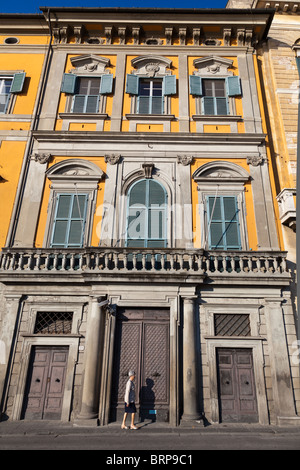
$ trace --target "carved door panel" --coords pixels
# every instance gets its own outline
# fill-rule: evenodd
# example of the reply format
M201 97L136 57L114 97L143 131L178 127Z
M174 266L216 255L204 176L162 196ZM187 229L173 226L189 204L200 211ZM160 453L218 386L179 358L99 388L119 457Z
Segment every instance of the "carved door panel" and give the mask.
M142 418L146 417L167 419L169 400L169 329L168 312L163 316L155 311L149 310L132 310L124 311L117 321L115 341L115 349L112 386L112 419L116 419L117 415L124 411L124 400L125 388L128 377L128 371L133 368L136 372L135 385L136 404Z
M26 419L60 419L61 417L66 372L68 355L68 347L59 348L53 347L34 347L32 353L28 373L26 393L24 398L23 417Z
M258 422L258 414L253 367L252 350L248 349L227 349L219 348L217 352L218 378L220 414L221 421L226 422Z

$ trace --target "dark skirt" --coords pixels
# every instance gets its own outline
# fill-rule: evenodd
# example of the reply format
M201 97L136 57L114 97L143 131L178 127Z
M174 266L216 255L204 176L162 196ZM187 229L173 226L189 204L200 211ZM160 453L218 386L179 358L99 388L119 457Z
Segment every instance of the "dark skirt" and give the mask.
M134 402L133 402L128 405L130 406L126 406L126 402L125 405L125 412L128 413L136 413L136 407Z

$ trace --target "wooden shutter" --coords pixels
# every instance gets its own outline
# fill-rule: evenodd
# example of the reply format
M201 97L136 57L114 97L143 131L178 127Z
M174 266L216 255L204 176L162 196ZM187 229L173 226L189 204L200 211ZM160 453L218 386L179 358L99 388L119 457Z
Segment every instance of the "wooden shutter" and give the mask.
M99 95L88 95L86 98L85 112L88 113L97 113L98 111Z
M85 103L86 95L75 95L73 99L73 103L72 112L75 113L84 113L85 107Z
M189 79L190 93L192 95L197 96L201 96L203 95L202 84L202 78L199 76L194 75L190 75Z
M240 79L239 76L233 76L231 77L227 77L226 80L226 85L227 95L230 97L235 96L239 96L242 94L241 89Z
M214 196L208 196L207 204L209 239L209 249L237 250L241 250L240 233L237 202L237 198L234 196L220 196L215 198Z
M83 243L84 230L86 217L86 212L88 196L87 194L59 194L57 197L57 202L51 243L51 247L81 247Z
M100 88L100 94L108 94L112 93L113 81L113 74L106 74L101 77Z
M220 97L216 97L218 98L215 98L216 104L216 114L219 115L227 115L228 113L227 102L227 98Z
M203 97L203 114L206 115L213 115L215 114L214 99L213 97Z
M77 79L78 77L76 75L68 73L65 73L63 77L63 79L61 87L61 92L63 92L69 94L75 94L77 86Z
M168 75L163 77L163 95L167 96L176 94L176 76L174 75Z
M139 77L136 75L131 74L127 74L126 87L126 93L133 95L138 95L139 93Z
M10 92L13 93L17 93L22 92L24 84L26 74L23 72L21 73L15 73L13 79Z

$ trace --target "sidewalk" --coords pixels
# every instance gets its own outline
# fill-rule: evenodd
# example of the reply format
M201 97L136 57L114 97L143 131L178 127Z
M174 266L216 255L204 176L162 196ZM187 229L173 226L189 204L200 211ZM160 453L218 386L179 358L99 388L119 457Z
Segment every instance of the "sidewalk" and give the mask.
M52 421L41 420L35 421L13 421L9 420L0 422L0 436L41 435L50 435L54 434L63 435L72 435L87 434L91 435L108 434L124 435L124 433L143 433L143 435L152 434L172 434L177 435L181 434L229 434L248 434L262 433L265 434L296 434L300 436L300 426L284 426L234 423L210 424L205 426L197 423L184 423L177 427L173 427L166 423L146 421L142 423L136 423L139 431L123 430L120 427L120 423L114 423L104 426L97 426L96 422L90 423L83 422L82 424L70 422Z

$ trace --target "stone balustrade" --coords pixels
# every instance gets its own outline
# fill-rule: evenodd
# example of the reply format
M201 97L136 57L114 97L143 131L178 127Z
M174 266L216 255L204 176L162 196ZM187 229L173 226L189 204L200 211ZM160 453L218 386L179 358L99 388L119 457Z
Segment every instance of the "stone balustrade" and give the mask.
M269 252L237 251L231 252L175 249L157 249L107 248L92 248L74 249L70 248L64 249L38 249L4 248L0 254L0 274L29 273L47 274L54 273L61 275L68 273L116 274L120 275L131 273L147 274L151 273L163 275L175 273L179 275L222 276L239 276L243 275L252 276L290 276L286 264L286 252Z

